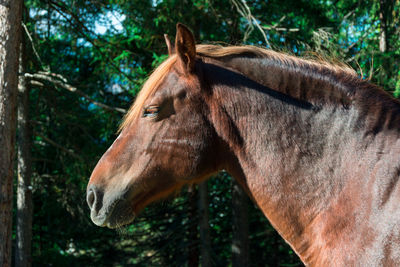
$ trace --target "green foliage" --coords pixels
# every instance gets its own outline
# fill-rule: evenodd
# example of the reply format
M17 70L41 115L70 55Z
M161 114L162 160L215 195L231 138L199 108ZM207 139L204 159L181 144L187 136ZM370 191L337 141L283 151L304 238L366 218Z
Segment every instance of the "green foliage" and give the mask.
M119 233L94 226L90 221L85 198L85 188L91 171L99 158L116 137L115 133L123 114L98 107L81 95L42 81L42 85L31 84L31 118L34 131L33 168L34 223L33 228L33 265L72 266L181 266L186 264L188 245L197 240L188 240L188 232L198 219L188 216L189 199L186 189L176 198L149 207L135 222ZM163 33L174 36L176 22L185 23L192 28L198 40L204 43L219 42L230 44L241 44L247 31L246 44L265 46L263 36L256 27L249 33L249 23L238 12L232 1L200 0L189 1L181 0L118 0L96 1L72 0L27 0L26 4L30 17L26 23L33 40L29 50L31 56L28 71L32 73L44 71L61 74L68 82L94 100L112 107L128 108L152 69L165 59L167 51L164 41ZM400 80L399 1L394 2L388 29L388 51L379 51L380 22L378 1L331 0L300 0L272 1L248 0L248 4L253 15L264 29L271 47L303 56L312 50L325 57L333 57L354 67L363 78L368 78L400 97ZM210 221L213 250L213 260L217 266L229 266L231 254L231 179L224 173L210 181ZM297 256L277 234L257 208L249 202L251 263L255 266L294 266L299 263ZM41 59L36 57L32 47L36 49Z

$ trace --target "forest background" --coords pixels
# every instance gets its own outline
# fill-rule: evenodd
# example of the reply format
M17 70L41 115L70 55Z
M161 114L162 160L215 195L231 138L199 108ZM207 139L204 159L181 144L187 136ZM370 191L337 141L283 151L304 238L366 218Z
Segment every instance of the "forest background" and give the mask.
M14 199L12 237L13 264L17 266L89 266L227 266L301 266L300 260L269 224L264 216L238 187L228 174L222 172L202 185L184 189L178 196L150 206L129 226L118 231L97 227L90 220L85 195L88 178L99 158L115 139L118 125L146 79L154 68L168 56L163 34L175 37L175 23L182 22L193 30L198 43L237 44L249 44L306 57L318 57L333 62L342 62L353 67L361 77L379 85L396 97L400 97L400 0L390 0L193 0L25 0L23 9L21 35L22 39L19 73L20 96L18 102L17 152L15 162Z

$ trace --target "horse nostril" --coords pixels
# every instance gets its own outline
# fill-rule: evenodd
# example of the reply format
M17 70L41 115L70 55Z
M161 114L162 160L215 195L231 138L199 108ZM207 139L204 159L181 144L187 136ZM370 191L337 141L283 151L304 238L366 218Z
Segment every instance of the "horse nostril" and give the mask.
M92 210L92 208L96 201L96 193L94 188L93 187L89 189L87 193L87 202L90 209Z
M87 192L86 198L87 202L92 214L96 216L101 209L103 205L102 206L103 198L103 193L102 189L92 184L88 187Z

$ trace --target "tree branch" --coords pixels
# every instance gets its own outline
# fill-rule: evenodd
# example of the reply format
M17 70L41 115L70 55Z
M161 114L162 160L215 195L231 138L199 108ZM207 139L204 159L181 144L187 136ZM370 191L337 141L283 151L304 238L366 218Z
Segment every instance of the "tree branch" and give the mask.
M267 46L271 47L271 46L264 31L257 20L252 14L250 9L245 0L231 0L231 1L235 6L238 12L248 21L249 25L248 29L247 29L244 37L244 41L245 41L253 30L253 26L254 24L259 31L260 31L264 38L265 42Z
M279 20L276 25L270 26L262 26L262 28L268 30L283 31L296 32L300 30L299 28L294 28L280 27L280 25L286 18L286 14L279 19Z
M24 29L27 36L30 41L32 49L34 54L38 60L40 65L41 65L42 69L47 70L49 70L49 67L44 65L38 53L34 44L33 39L27 28L27 27L24 22L22 22L22 26Z
M69 18L64 14L67 14L73 18L73 19L84 31L78 30L83 36L101 55L105 57L109 64L118 72L126 78L131 82L134 83L134 81L132 77L125 73L106 55L105 55L92 39L84 32L85 31L93 35L95 35L97 39L102 41L103 42L108 43L108 42L98 35L89 30L79 18L77 15L67 9L68 8L63 5L58 3L58 2L51 0L49 0L49 1L54 9L56 11L63 17L73 26L75 26L75 25L70 18ZM124 86L120 86L126 90L127 90Z
M301 29L297 28L288 28L284 27L272 26L262 26L262 28L267 30L284 31L293 32L297 32Z
M61 150L78 159L83 160L83 158L75 153L72 149L70 149L66 148L52 140L45 136L35 131L34 130L34 134L39 137L43 139L44 141L57 148Z
M30 73L26 73L23 75L27 78L35 80L36 82L40 82L45 81L49 82L56 86L60 87L69 91L72 92L76 93L95 105L109 111L115 111L124 114L126 113L126 110L122 108L116 107L112 107L105 104L97 101L93 99L89 96L77 88L67 83L67 81L62 75L53 73L45 72L40 72L32 74Z

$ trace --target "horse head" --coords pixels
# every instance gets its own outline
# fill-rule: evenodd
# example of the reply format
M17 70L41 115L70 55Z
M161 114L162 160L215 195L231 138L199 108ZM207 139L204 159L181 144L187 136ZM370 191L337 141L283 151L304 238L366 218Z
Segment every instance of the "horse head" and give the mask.
M91 211L91 219L96 225L114 228L131 222L134 218L147 204L164 197L179 189L184 185L199 182L220 169L221 159L217 153L220 144L217 139L215 131L207 116L208 108L206 104L206 87L202 81L202 74L199 60L196 56L195 40L190 30L181 24L177 24L176 44L172 46L168 38L166 40L170 56L154 72L148 79L125 118L120 130L119 136L101 158L94 169L87 187L87 201Z

